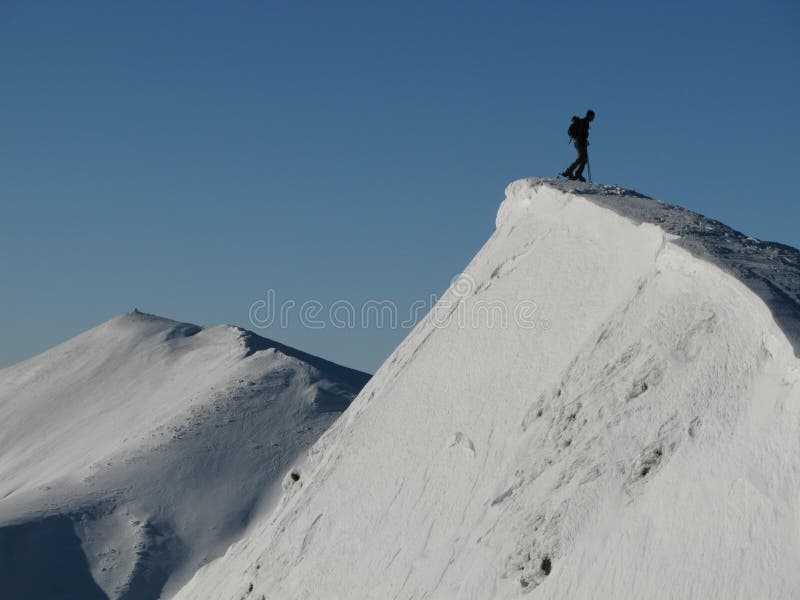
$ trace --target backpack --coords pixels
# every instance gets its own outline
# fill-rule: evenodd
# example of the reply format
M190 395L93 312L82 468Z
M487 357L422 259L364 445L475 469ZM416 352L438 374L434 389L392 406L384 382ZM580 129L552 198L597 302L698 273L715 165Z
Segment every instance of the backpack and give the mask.
M576 138L579 132L579 124L580 118L577 116L573 116L567 132L570 139Z

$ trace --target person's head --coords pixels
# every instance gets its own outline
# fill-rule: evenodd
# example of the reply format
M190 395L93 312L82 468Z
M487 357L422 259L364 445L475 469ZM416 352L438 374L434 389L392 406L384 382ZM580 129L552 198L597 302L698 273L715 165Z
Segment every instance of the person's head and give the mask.
M586 118L588 121L592 121L594 119L595 115L594 111L590 109L588 109L586 114Z

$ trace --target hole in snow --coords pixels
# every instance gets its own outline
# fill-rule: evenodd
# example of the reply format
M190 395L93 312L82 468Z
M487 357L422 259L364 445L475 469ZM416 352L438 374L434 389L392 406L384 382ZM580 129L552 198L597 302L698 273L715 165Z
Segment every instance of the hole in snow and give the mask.
M691 422L688 429L688 433L691 438L695 438L697 435L701 424L701 420L699 417L695 417Z
M542 560L540 566L541 570L545 575L549 575L551 571L552 567L551 560L547 555Z
M635 381L632 387L627 396L628 401L635 399L643 394L648 391L649 387L647 381L643 380Z
M653 451L651 455L642 462L642 467L640 471L640 475L642 478L646 476L650 473L653 468L659 466L663 457L663 449L660 447L656 447Z
M294 471L292 471L290 475L291 479L295 482L299 481L300 477L300 475L298 472Z

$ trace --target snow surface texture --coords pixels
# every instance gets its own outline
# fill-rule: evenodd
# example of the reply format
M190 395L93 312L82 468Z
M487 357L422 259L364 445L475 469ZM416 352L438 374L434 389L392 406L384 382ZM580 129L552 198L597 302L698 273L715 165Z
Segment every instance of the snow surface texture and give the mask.
M290 466L347 406L369 376L296 351L232 326L207 329L136 312L109 321L39 356L0 371L0 598L12 600L120 598L129 600L168 597L205 562L223 553L260 511L269 511Z
M531 179L511 183L498 215L497 230L432 312L396 350L344 414L311 449L300 487L289 487L276 508L221 558L206 565L177 595L181 600L260 599L587 598L800 598L800 364L792 348L798 273L797 251L749 239L700 216L616 187ZM536 302L536 328L441 322L441 312L457 315L488 301L511 305L524 300Z

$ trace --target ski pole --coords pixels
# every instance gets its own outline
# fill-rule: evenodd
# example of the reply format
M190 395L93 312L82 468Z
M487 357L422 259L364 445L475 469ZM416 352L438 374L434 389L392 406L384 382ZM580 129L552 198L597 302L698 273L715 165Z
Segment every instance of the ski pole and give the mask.
M592 180L591 167L588 158L587 159L587 166L589 177L589 181L591 184Z

